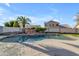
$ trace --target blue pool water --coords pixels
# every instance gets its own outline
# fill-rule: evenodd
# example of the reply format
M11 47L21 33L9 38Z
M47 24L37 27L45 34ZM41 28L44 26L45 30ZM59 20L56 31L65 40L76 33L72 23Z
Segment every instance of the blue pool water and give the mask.
M38 41L46 39L62 39L66 38L62 35L56 36L50 35L52 36L44 35L18 35L16 36L11 36L1 39L0 41L5 42L31 42Z

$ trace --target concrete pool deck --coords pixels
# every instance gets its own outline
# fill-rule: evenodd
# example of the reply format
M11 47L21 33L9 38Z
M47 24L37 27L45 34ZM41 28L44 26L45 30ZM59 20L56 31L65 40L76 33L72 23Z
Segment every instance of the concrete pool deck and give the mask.
M47 39L39 41L37 41L33 43L25 43L27 42L23 43L12 43L8 42L10 43L6 42L8 43L4 42L0 42L0 56L79 56L79 38L70 36L68 37L72 39L73 37L74 39L75 40L70 40L69 38L69 41L67 37L67 40L59 40L55 39L57 40L53 39Z

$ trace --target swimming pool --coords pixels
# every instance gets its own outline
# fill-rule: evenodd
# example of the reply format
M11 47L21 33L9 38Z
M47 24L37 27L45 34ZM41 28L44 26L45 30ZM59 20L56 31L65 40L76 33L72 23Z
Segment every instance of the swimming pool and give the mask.
M65 36L61 35L57 36L50 35L52 36L48 35L17 35L15 36L11 36L0 39L1 42L31 42L38 41L46 39L60 39L64 40Z

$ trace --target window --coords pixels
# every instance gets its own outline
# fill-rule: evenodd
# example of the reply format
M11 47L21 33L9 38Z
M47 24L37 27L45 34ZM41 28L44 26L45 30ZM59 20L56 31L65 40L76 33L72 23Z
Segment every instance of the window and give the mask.
M51 27L51 24L49 24L48 27Z
M58 26L58 24L55 25Z
M54 27L54 24L52 24L52 27Z

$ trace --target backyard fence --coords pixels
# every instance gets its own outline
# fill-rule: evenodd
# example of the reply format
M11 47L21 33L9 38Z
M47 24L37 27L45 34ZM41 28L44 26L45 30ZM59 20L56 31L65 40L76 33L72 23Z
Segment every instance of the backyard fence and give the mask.
M4 27L0 26L0 33L8 33L12 32L10 33L17 32L22 32L22 29L18 27Z

